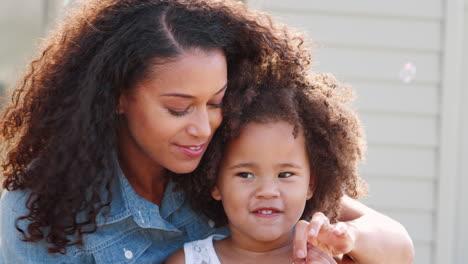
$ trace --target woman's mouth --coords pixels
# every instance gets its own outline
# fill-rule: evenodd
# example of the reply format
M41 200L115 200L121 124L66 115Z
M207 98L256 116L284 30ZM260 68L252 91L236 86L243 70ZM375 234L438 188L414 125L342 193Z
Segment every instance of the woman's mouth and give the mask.
M205 149L206 144L202 144L200 145L177 145L178 148L187 156L191 158L196 158L202 155Z

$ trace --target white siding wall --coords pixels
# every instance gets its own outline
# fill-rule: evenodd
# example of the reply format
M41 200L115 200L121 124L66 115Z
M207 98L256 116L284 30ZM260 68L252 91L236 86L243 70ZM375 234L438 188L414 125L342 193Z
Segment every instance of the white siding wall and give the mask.
M0 87L10 88L15 80L21 75L21 72L25 71L26 63L28 63L37 51L36 47L39 43L39 39L45 35L48 29L65 10L61 10L67 2L62 0L1 0L0 6Z
M6 87L10 86L18 74L18 71L24 69L24 65L30 57L34 48L33 46L37 38L41 36L44 23L43 13L44 9L42 1L33 0L23 1L6 0L0 3L0 83Z
M368 137L369 147L366 164L362 166L361 173L370 185L370 197L363 200L366 204L400 221L408 230L415 243L416 255L415 264L433 263L433 253L436 248L436 211L439 151L441 65L443 41L444 5L443 0L412 0L379 1L367 0L341 1L335 0L322 1L300 0L287 1L281 0L249 0L252 6L274 14L284 22L301 30L305 30L317 46L315 53L316 63L315 71L331 72L341 80L354 86L357 92L358 99L356 103ZM417 73L414 81L406 84L399 80L399 71L407 61L416 65Z
M463 102L461 109L461 133L460 131L461 139L460 144L461 148L459 162L461 166L458 177L459 181L457 203L458 214L456 226L457 233L455 255L456 263L466 263L468 259L468 193L468 133L468 104L465 103L468 102L468 23L468 0L465 0L464 31L463 52L462 81L462 101Z

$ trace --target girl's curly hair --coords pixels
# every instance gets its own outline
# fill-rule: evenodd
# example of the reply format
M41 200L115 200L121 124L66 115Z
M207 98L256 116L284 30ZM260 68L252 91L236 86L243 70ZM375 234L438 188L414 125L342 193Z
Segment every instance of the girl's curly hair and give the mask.
M29 194L26 206L30 213L17 219L17 228L25 241L35 242L44 239L49 245L49 252L66 254L66 247L83 244L83 235L97 231L96 218L111 202L110 183L117 176L113 170L118 139L118 119L116 108L122 90L131 88L139 81L155 73L152 66L164 67L165 62L176 59L186 51L193 48L209 51L215 49L223 50L227 60L228 70L228 88L224 101L224 113L229 116L238 116L244 105L249 103L255 94L259 80L268 76L285 74L300 79L310 61L310 56L299 34L293 34L283 26L273 24L268 15L247 10L243 4L235 1L195 0L87 0L84 5L79 5L45 41L41 54L33 62L13 93L12 102L1 115L0 136L5 157L1 164L4 176L3 187L9 190L27 190ZM18 221L27 221L27 231L19 228Z
M355 199L367 194L367 185L358 175L358 162L363 159L363 155L366 146L362 129L358 118L348 103L352 97L352 92L351 88L338 83L333 76L324 74L317 74L309 81L291 79L282 77L265 80L259 86L258 93L250 99L250 103L244 107L240 116L226 117L224 122L215 134L209 147L198 168L192 173L174 179L186 192L194 208L215 222L217 226L227 225L228 221L221 202L213 199L210 194L217 182L218 170L226 147L231 139L237 137L243 126L252 122L268 122L285 121L293 125L295 134L303 130L311 171L311 177L315 177L315 189L313 197L307 201L302 218L307 219L316 211L322 212L333 221L338 220L340 209L340 200L345 194Z

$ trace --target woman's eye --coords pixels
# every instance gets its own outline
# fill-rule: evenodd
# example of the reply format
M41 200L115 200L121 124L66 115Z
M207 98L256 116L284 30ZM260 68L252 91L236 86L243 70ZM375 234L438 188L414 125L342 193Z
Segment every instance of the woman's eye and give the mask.
M178 117L183 116L188 113L189 109L187 107L187 109L180 111L169 109L168 110L168 111L170 114Z
M210 104L211 107L218 108L222 108L223 107L223 103L218 103L220 104Z
M242 172L238 173L235 175L243 178L250 179L254 177L255 176L251 173L247 172Z
M277 176L280 178L288 178L294 175L292 172L282 172Z

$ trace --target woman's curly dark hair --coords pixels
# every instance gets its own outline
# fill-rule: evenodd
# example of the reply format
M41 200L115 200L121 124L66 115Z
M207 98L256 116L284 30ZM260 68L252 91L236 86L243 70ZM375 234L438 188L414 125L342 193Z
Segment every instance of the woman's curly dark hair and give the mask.
M285 121L293 125L295 134L303 130L311 171L311 177L315 177L315 189L313 197L307 202L301 219L307 219L316 211L322 212L333 221L338 220L340 209L340 200L345 194L355 199L367 194L367 185L358 175L358 162L363 159L363 155L366 146L360 122L349 103L353 93L350 87L339 84L332 75L318 74L312 77L310 81L296 80L281 77L268 79L259 85L258 92L243 109L240 116L230 117L225 117L224 122L214 135L206 155L202 159L200 165L193 173L184 175L180 178L174 178L186 192L195 210L201 212L219 226L227 225L228 221L221 202L213 199L210 194L217 182L218 170L226 148L230 139L237 137L243 126L252 122L268 122Z
M283 26L274 24L267 15L247 10L243 4L235 1L193 0L90 0L76 8L46 40L40 54L20 81L12 97L12 102L4 111L1 117L0 136L5 157L2 163L4 178L3 187L9 190L27 190L29 194L26 206L30 213L17 219L17 227L25 241L35 242L44 239L49 245L49 253L66 253L66 247L83 244L83 234L96 232L96 216L106 211L111 202L110 183L117 176L113 169L118 139L118 118L116 107L122 90L129 89L147 76L155 74L152 65L161 65L193 48L209 51L215 49L223 50L227 60L228 70L228 88L224 101L224 113L229 116L239 115L241 108L251 100L256 93L258 80L267 76L286 74L300 79L310 61L310 56L300 36L292 33ZM19 228L18 221L27 221L27 231Z

